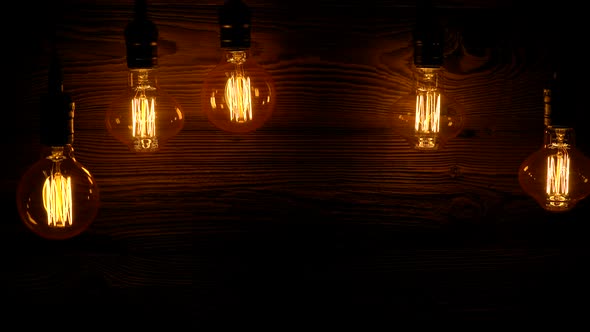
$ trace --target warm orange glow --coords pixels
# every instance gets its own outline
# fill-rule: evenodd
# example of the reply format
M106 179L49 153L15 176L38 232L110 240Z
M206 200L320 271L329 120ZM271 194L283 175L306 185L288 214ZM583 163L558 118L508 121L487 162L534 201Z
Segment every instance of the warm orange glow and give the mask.
M132 136L136 138L154 138L156 135L156 124L155 126L156 119L155 98L148 99L145 95L141 95L131 100L132 118Z
M547 157L547 169L546 192L548 197L549 203L558 206L567 203L563 203L569 201L569 188L570 166L570 160L567 149L559 149L558 153Z
M418 148L434 148L436 144L432 138L426 139L423 135L430 137L434 134L439 133L440 129L441 99L441 94L435 90L430 90L426 91L420 91L416 96L415 119L415 132L419 139L418 144Z
M252 120L252 101L250 79L249 77L244 77L238 70L229 77L225 86L225 94L226 102L228 106L230 114L230 121L243 122Z
M438 133L440 128L440 93L431 91L423 94L417 95L416 106L416 112L415 131L423 133Z
M244 134L254 131L264 125L274 111L275 103L275 88L272 78L267 71L249 56L249 50L226 50L223 57L216 67L210 71L204 81L201 91L201 108L206 114L210 123L219 129L229 133Z
M48 226L59 227L71 226L73 222L72 213L73 204L72 195L72 188L71 177L63 176L58 169L47 177L43 186L43 202L47 215Z

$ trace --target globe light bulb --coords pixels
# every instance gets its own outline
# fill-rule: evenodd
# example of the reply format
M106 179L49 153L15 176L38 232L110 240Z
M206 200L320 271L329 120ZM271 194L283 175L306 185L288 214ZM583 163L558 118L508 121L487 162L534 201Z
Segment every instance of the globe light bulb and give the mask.
M154 23L147 18L145 1L136 1L135 16L125 29L128 75L128 82L126 90L112 102L106 114L106 126L111 135L127 146L131 151L139 153L149 153L159 151L170 139L178 134L184 126L185 117L182 109L176 100L159 86L158 81L157 58L157 50L158 30Z
M456 137L464 127L464 107L445 92L443 87L444 77L443 59L444 41L444 30L439 25L429 1L420 1L417 8L417 24L413 34L413 91L399 99L393 107L393 127L400 136L404 137L414 149L425 151L435 151L441 149L449 139Z
M227 0L219 11L220 38L223 55L221 60L216 67L209 72L204 81L201 97L201 105L210 122L218 128L227 132L240 133L245 133L253 131L263 126L271 116L275 107L275 87L271 75L255 61L250 52L250 12L248 7L242 2L238 0Z
M86 230L94 220L99 208L99 192L97 184L91 173L75 158L73 146L73 123L75 104L68 94L64 93L58 61L55 57L49 72L49 93L43 97L42 102L41 124L42 128L41 134L42 154L41 158L24 173L17 186L16 199L18 212L24 224L34 233L44 238L51 239L65 239L73 237Z

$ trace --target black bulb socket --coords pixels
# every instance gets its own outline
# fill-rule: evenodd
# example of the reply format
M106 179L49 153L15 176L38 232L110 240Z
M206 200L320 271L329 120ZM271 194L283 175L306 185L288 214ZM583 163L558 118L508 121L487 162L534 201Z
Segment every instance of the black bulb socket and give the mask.
M137 1L135 9L135 17L126 27L124 33L126 45L126 55L128 68L133 69L152 68L157 66L158 58L158 41L159 33L156 24L147 17L147 13L145 1Z
M240 0L226 0L223 6L219 10L220 44L221 48L226 49L246 49L250 48L251 42L251 12L248 6Z

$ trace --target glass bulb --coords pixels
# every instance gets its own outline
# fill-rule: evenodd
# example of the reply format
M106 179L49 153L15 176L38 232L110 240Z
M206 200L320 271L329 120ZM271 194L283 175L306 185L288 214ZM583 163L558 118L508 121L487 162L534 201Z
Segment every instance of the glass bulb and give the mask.
M266 123L272 114L275 106L275 88L271 76L252 58L247 50L229 50L224 52L222 60L207 76L203 84L202 99L202 107L211 123L222 130L235 133L244 133L256 130Z
M42 158L29 168L22 177L17 188L17 209L22 220L29 229L41 237L49 239L66 239L76 236L88 228L95 219L99 206L99 193L97 184L90 172L75 159L73 149L71 145L44 148Z
M570 210L581 200L590 195L590 159L575 148L574 130L570 127L552 126L546 128L543 147L529 156L520 166L518 174L519 182L523 190L537 201L540 206L549 211L556 212L562 212Z
M416 68L414 75L414 91L403 97L394 105L393 114L393 126L397 133L406 139L414 149L427 151L438 150L450 139L456 137L461 131L464 125L464 108L451 97L443 93L441 85L443 68Z
M169 140L180 132L184 125L184 114L176 100L158 86L156 68L129 69L129 82L127 90L112 103L106 115L106 126L111 135L129 147L130 150L138 153L155 152L160 150Z

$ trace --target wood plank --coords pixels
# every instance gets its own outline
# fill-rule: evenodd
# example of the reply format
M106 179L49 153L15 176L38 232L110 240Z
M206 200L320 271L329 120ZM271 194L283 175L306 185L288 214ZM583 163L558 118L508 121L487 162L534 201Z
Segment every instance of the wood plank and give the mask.
M185 127L161 152L150 156L133 155L106 131L104 120L107 107L126 88L125 48L122 31L132 15L132 1L61 1L41 4L34 13L23 4L15 4L14 17L27 17L31 31L8 30L10 89L5 121L12 131L3 131L2 150L9 158L4 164L0 194L6 214L0 226L5 300L21 310L36 305L79 303L101 308L116 318L131 308L154 314L161 310L193 326L232 315L247 322L256 321L261 311L277 319L333 318L482 319L581 315L588 306L572 304L590 294L583 262L588 259L588 221L590 201L585 199L571 212L556 215L542 210L518 185L517 171L521 161L542 145L543 92L557 64L570 71L566 79L586 74L576 63L579 54L559 51L576 44L577 19L558 25L554 17L567 17L563 8L540 7L536 16L511 1L435 1L447 25L445 90L465 107L466 128L437 153L417 153L393 128L391 116L396 101L412 90L411 33L415 22L413 1L296 1L248 0L253 10L253 54L274 79L277 91L277 107L271 119L257 132L242 136L221 132L210 124L201 107L200 89L207 74L221 59L215 10L222 1L149 1L150 15L160 30L159 84L182 104L186 117ZM39 157L39 100L47 87L48 46L53 26L64 65L64 88L76 100L75 155L98 180L102 205L94 224L77 238L58 243L37 238L22 226L13 202L20 175ZM578 127L578 147L590 156L590 136L582 126L586 114L583 86L569 85L570 117Z

